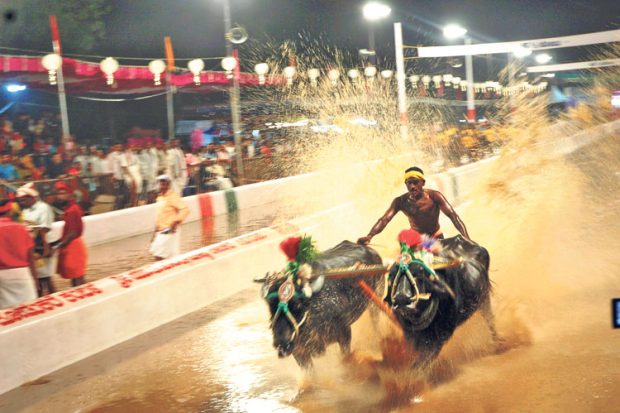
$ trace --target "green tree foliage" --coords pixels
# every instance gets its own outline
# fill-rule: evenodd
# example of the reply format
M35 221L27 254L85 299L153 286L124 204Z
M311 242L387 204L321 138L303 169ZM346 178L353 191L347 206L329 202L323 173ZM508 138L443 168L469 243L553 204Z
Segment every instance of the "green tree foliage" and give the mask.
M51 33L49 23L49 15L56 15L58 22L63 52L75 53L92 51L98 42L105 38L105 25L104 18L112 11L108 0L21 0L14 2L6 2L0 6L0 12L3 18L0 24L0 45L19 48L27 48L41 50L49 49L51 44Z

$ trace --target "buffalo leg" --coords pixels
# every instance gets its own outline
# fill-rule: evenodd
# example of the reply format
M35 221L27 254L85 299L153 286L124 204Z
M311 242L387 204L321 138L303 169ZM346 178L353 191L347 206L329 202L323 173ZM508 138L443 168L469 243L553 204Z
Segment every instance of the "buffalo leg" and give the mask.
M303 368L306 372L311 373L313 370L313 366L312 359L308 354L293 353L293 356L299 366Z
M490 299L490 295L487 295L483 302L481 306L481 313L487 324L491 333L493 341L498 345L504 341L502 337L500 337L496 330L494 313L493 313Z
M441 349L442 345L440 343L420 351L413 365L413 369L417 371L423 371L428 369L433 361L435 360L439 353Z
M339 336L338 341L341 351L342 352L344 356L349 356L351 352L351 348L350 348L352 336L351 333L351 328L352 327L348 326L344 328L342 328L342 330Z

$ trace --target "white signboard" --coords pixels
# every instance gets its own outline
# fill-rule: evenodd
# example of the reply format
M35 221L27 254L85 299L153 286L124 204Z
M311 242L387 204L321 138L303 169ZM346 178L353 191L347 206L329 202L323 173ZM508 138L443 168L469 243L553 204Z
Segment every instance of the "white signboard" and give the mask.
M550 65L534 66L527 68L527 72L531 73L550 72L562 71L575 70L592 69L601 67L616 66L620 65L620 59L607 59L609 60L591 61L581 62L561 64Z
M472 55L504 53L511 53L518 49L525 48L532 50L538 50L580 46L604 43L620 42L620 29L601 32L553 38L539 39L524 41L464 45L446 46L418 47L418 57L442 57Z

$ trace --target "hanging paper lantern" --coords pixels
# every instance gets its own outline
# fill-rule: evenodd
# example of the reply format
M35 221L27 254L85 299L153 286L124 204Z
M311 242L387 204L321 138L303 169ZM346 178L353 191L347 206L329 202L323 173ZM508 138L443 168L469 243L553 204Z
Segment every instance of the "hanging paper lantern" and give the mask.
M161 74L165 71L166 67L166 65L164 61L160 59L158 59L150 62L148 66L150 72L153 73L154 77L154 84L157 86L161 85Z
M222 68L226 71L227 78L230 79L232 78L232 71L236 68L237 64L237 60L233 57L226 57L222 59L221 64Z
M420 76L418 75L412 75L409 77L409 81L411 82L413 88L416 89L417 89L419 81L420 81Z
M62 66L62 60L61 56L55 53L50 54L46 55L42 58L42 64L45 69L48 70L48 78L51 85L57 85L57 73L58 69Z
M453 77L451 81L454 88L456 89L460 87L461 78L459 77Z
M427 75L426 75L422 77L422 81L425 87L428 87L430 83L431 79L431 77Z
M119 69L119 64L117 60L111 57L107 57L100 62L100 68L105 75L106 73L106 83L111 86L114 82L114 73Z
M340 76L340 72L337 69L333 68L335 69L330 69L327 74L328 77L332 83L333 86L336 86L338 82Z
M317 79L320 75L320 73L319 69L313 68L312 68L307 71L308 78L310 79L312 85L315 86L317 85Z
M347 73L348 77L354 81L360 76L360 74L359 70L355 69L350 69Z
M364 75L366 78L368 82L373 82L377 73L377 68L374 66L367 66L364 70Z
M269 65L266 63L259 63L255 65L254 69L258 76L259 80L259 84L262 85L264 84L266 79L265 75L269 72Z
M203 69L204 69L205 65L203 60L199 59L194 59L188 62L188 68L193 75L193 79L196 86L200 85L200 74Z
M382 78L386 80L391 78L393 75L393 71L391 70L384 70L380 72L382 73L381 74Z
M293 79L296 74L296 68L293 66L288 66L283 69L283 73L287 80L287 85L290 86L292 85Z

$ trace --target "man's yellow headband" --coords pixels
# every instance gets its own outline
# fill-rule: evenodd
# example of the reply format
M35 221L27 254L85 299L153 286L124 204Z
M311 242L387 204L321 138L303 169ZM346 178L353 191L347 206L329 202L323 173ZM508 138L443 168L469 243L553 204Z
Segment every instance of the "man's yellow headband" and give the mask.
M405 182L410 178L417 178L423 180L425 180L424 176L421 172L413 170L412 171L406 172L404 176L404 180Z

